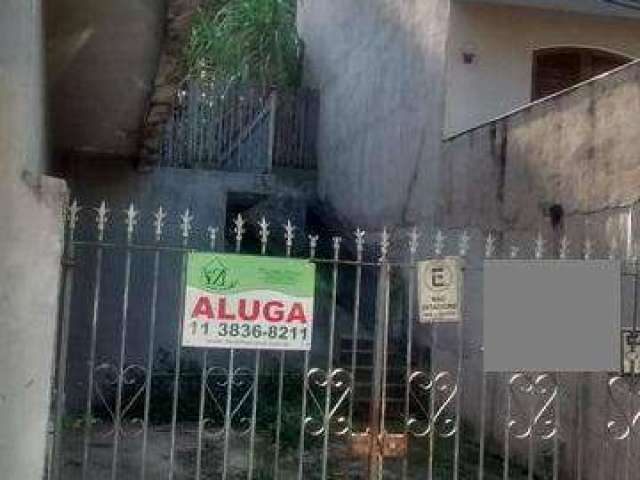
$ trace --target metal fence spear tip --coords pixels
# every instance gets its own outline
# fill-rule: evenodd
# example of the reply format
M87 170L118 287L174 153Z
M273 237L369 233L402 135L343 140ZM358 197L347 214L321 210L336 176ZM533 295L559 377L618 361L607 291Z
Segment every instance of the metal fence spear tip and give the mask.
M342 240L342 237L338 236L334 236L332 239L333 245L334 255L334 259L338 260L339 256L340 248Z
M316 253L317 245L317 244L319 237L318 235L310 235L312 234L308 235L309 245L309 256L310 258L314 258Z
M463 230L459 240L459 253L461 257L465 257L467 254L469 250L470 244L470 236L466 230Z
M442 255L444 248L446 237L442 231L442 230L438 229L437 233L436 233L434 246L435 254L438 256Z
M216 245L216 240L217 236L218 228L211 226L210 225L207 229L209 237L211 250L214 250Z
M154 220L153 223L156 240L159 241L161 238L163 232L164 222L166 218L167 214L164 210L162 206L160 206L157 211L153 213Z
M560 259L566 259L569 253L569 250L570 242L567 236L565 235L564 235L561 240L560 249Z
M487 258L491 258L494 256L495 252L495 238L491 231L487 236L485 243L485 257Z
M193 217L191 213L189 208L187 208L184 213L180 215L180 219L181 225L182 236L185 240L189 237L192 225Z
M418 247L419 243L420 234L419 233L417 227L414 226L409 234L409 247L411 255L414 256L417 252Z
M132 202L126 211L124 212L126 216L125 220L125 224L127 227L127 236L128 240L131 240L133 234L136 226L138 222L138 216L139 212L135 208L134 204Z
M534 250L536 259L541 259L544 255L545 241L543 237L541 232L539 232L534 242L535 248Z
M234 230L237 236L236 239L241 240L244 233L244 227L245 221L241 214L238 214L233 223L235 227Z
M380 260L382 262L387 260L389 250L390 242L390 236L388 232L387 227L384 227L381 234L380 255L381 255Z
M110 210L107 208L106 201L103 200L100 205L100 207L96 210L97 214L96 218L98 231L102 234L104 232L108 216Z
M296 228L291 221L291 220L288 219L286 225L284 225L285 235L285 239L288 245L290 246L293 241L294 237L294 233Z
M79 213L82 209L78 204L77 200L75 199L71 203L66 210L66 218L68 225L71 230L74 230L77 224L79 216Z
M593 252L593 246L592 242L588 237L585 241L584 250L584 259L586 260L590 260Z

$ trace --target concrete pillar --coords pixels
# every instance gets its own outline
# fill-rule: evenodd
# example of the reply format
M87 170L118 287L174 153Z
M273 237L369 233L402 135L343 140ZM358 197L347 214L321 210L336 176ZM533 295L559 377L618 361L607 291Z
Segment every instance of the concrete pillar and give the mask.
M42 62L41 0L3 0L0 12L0 477L4 480L40 480L44 472L50 385L54 353L60 259L62 246L62 234L60 226L61 210L65 194L64 182L43 176L46 167Z

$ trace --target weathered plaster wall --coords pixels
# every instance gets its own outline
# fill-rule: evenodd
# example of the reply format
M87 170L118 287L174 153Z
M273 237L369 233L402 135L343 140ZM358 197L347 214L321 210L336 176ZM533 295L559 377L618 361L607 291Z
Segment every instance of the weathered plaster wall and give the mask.
M585 252L585 239L591 240L593 258L606 258L611 251L618 257L630 257L636 252L640 229L638 206L640 178L639 139L636 126L640 120L640 61L577 87L527 107L518 112L446 141L444 149L445 208L441 215L449 226L475 225L481 230L493 229L503 233L502 244L508 249L513 242L521 245L520 256L531 258L534 245L533 238L538 230L546 237L547 256L557 256L562 236L570 238L569 258L580 258ZM575 478L577 469L582 468L582 478L597 478L606 471L608 478L624 478L626 468L637 469L637 459L625 460L624 443L612 441L605 431L603 413L609 411L605 374L588 374L580 385L575 384L576 377L565 375L569 385L576 385L563 391L561 440L566 456L567 478ZM631 326L633 313L633 287L630 277L624 277L622 284L622 325ZM489 381L487 392L491 413L504 409L500 391ZM499 437L502 426L499 417L492 413L486 429ZM552 205L562 206L563 216L554 228L548 211ZM473 311L480 311L480 304L468 306ZM601 448L605 440L610 443L605 453ZM577 393L583 396L582 406L578 406ZM637 448L637 439L633 439L631 448ZM468 388L479 388L472 380ZM582 458L578 457L578 444L582 449ZM475 288L468 283L467 292Z
M451 20L451 32L448 50L446 133L453 134L478 125L528 103L531 98L533 52L540 48L562 46L575 46L597 48L608 50L634 58L640 58L640 19L634 19L609 16L596 16L546 9L491 5L480 2L457 1L452 3ZM474 64L464 64L461 52L472 49L477 55Z
M371 226L426 221L434 218L438 186L436 181L438 177L444 100L445 47L448 29L449 0L324 0L299 2L300 31L305 42L306 82L320 90L319 151L319 195L351 222Z
M131 156L137 154L140 132L158 62L165 21L165 0L52 0L47 3L47 57L49 81L52 135L52 145L56 151L86 151Z
M41 176L47 165L44 147L43 110L43 93L40 0L5 0L0 13L0 206L0 336L0 477L9 480L41 480L45 464L45 451L56 321L61 243L60 219L65 190L63 182Z
M454 224L473 224L505 230L535 230L549 224L548 210L551 205L560 205L568 218L607 210L631 204L640 199L640 165L637 153L640 148L640 138L635 127L640 121L640 63L636 62L571 90L532 105L516 113L447 140L444 147L445 165L443 180L445 191L443 216Z

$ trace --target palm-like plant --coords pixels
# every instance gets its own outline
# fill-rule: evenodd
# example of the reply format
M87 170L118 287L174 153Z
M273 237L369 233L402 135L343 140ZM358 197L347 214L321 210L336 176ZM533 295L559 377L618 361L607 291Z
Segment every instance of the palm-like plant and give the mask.
M296 0L209 0L198 12L193 19L192 28L186 52L187 69L191 77L218 84L247 83L265 86L297 86L301 80L301 43L296 26Z

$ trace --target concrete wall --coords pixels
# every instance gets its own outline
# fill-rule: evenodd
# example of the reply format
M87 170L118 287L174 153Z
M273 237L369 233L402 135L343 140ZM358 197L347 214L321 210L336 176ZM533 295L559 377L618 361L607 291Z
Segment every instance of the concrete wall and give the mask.
M637 153L640 148L640 141L635 126L640 120L640 63L636 62L578 87L527 107L513 114L446 141L444 151L446 167L443 178L446 190L443 216L453 223L483 225L503 230L530 231L549 224L548 209L553 204L561 205L566 218L605 211L632 204L639 199L640 166Z
M547 239L547 255L557 255L562 236L566 234L570 240L569 257L576 258L584 254L585 238L592 240L593 258L605 258L612 248L618 257L629 257L636 252L640 229L638 210L640 164L637 153L640 148L636 125L640 122L640 61L527 107L513 114L446 141L444 149L446 167L443 179L445 187L445 207L442 215L450 226L474 225L483 230L492 229L504 232L503 245L522 244L520 256L532 257L534 232L541 231ZM614 442L604 430L604 411L613 418L616 412L609 409L605 375L589 374L574 392L571 388L565 393L562 409L564 432L561 438L567 457L565 465L573 473L578 466L578 441L583 448L581 464L583 478L597 478L605 471L610 478L624 478L624 468L637 469L637 459L625 460L625 442ZM633 307L633 289L629 276L622 281L622 325L631 326ZM548 209L553 205L561 206L564 214L556 226L552 224ZM488 397L498 412L501 407L499 391L489 383ZM500 422L494 420L488 431L500 433ZM608 437L610 442L606 453L601 448ZM579 415L582 419L582 435L577 427ZM578 407L577 394L583 397L583 405ZM633 439L631 448L637 448L637 440ZM568 376L569 385L577 379ZM566 477L575 479L575 472Z
M9 480L41 480L44 468L50 385L54 352L61 245L60 218L65 189L63 182L40 176L47 166L44 142L43 92L40 0L5 0L0 13L0 203L0 334L0 464L1 478Z
M445 47L448 28L449 0L328 0L299 2L300 30L306 45L306 82L320 90L319 151L319 194L351 222L369 226L426 221L434 217L438 186L435 180L438 176L444 100Z
M136 155L139 145L139 136L157 66L165 20L165 0L87 0L52 0L47 3L47 57L49 79L52 135L53 148L57 151L84 151L116 154L126 156Z
M562 11L496 5L457 1L452 3L450 35L448 53L446 133L453 134L471 128L528 103L531 98L533 52L540 48L562 46L578 46L604 49L635 58L640 57L640 20L607 16L593 16ZM461 52L472 49L478 56L473 64L464 64Z

